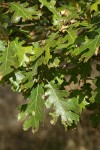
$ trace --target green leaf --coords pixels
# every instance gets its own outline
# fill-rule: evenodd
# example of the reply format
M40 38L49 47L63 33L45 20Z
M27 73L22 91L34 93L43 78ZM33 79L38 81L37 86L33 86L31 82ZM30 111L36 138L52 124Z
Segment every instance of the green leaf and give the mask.
M26 53L32 53L32 46L26 46L28 47L21 46L25 43L23 41L19 42L17 37L15 40L11 42L11 46L13 51L14 51L16 58L17 56L18 61L18 65L21 66L26 63L29 62L29 59L26 55Z
M90 98L90 103L96 103L94 102L100 103L100 77L98 76L96 77L95 78L93 82L95 84L96 88L95 90L92 90L91 94L92 96Z
M28 7L29 4L26 2L21 4L17 2L11 2L13 3L9 3L10 8L9 9L10 12L14 12L12 18L11 18L13 23L15 23L19 22L22 17L22 21L29 20L29 19L32 20L34 14L36 17L38 15L39 16L42 14L40 12L36 11L36 8L34 7Z
M25 72L25 76L23 80L22 79L22 84L21 88L22 90L25 89L31 89L34 84L35 81L39 79L34 78L36 77L33 77L38 74L38 68L41 64L42 66L42 64L44 60L44 59L45 58L41 57L39 58L35 61L34 62L32 67L30 68L32 69L27 72Z
M97 5L100 5L100 0L97 0L96 2L91 5L91 12L93 10L98 11L98 7L100 6Z
M69 99L64 97L67 97L67 92L65 91L63 92L58 90L56 86L56 85L51 82L49 82L47 86L46 84L46 88L48 88L47 93L46 91L46 95L48 95L48 98L46 102L45 103L46 107L49 108L53 105L54 112L50 114L54 117L53 118L52 123L56 123L58 117L60 116L61 118L62 124L67 127L67 126L71 126L73 123L77 123L79 120L79 109L78 109L79 107L77 103L76 99Z
M0 40L0 51L4 51L5 49L5 45L6 43L5 42Z
M25 109L26 110L22 110L24 111L20 113L22 114L19 114L18 118L20 119L18 120L23 119L23 115L25 119L25 115L26 116L30 117L25 121L23 126L24 130L28 130L31 126L33 129L33 130L37 131L39 127L40 122L42 122L44 114L44 102L42 98L43 94L44 94L43 85L41 84L39 85L38 83L37 87L32 89L31 94L29 99L30 99ZM21 108L20 109L21 111Z
M21 91L20 86L20 85L22 81L24 77L25 79L25 77L22 73L21 71L19 71L15 72L15 74L14 78L12 77L11 76L10 81L12 85L12 89L15 91L21 92L19 91Z
M13 70L12 66L13 64L14 63L12 57L13 59L13 53L11 48L9 44L8 45L8 46L4 48L5 47L1 47L4 49L2 49L3 51L4 52L0 53L0 75L3 76L4 76L12 72Z
M69 50L68 47L73 45L74 47L74 43L77 37L76 30L71 27L67 29L66 28L66 33L64 37L59 37L57 41L58 41L57 45L57 49L66 49L67 52L66 53L67 56L70 52L71 51L73 50L71 48L69 52Z
M44 52L45 52L44 63L45 64L47 64L50 58L51 60L52 57L50 53L52 47L53 49L56 45L57 41L54 42L55 39L58 33L57 31L56 33L52 33L48 38L45 43L46 44L40 47L38 42L34 42L33 44L34 54L32 57L32 59L33 61L40 57L43 53Z
M60 18L60 13L57 11L55 6L56 2L55 0L51 0L49 3L47 0L39 0L42 4L42 5L47 7L55 16L56 18Z
M83 43L84 44L79 47L73 50L75 51L71 53L75 56L81 55L79 54L83 53L81 56L80 60L82 60L84 57L84 61L88 61L88 59L92 57L95 53L96 49L100 44L100 34L96 35L98 36L94 36L96 37L92 39L85 39L87 40Z
M91 94L93 95L90 97L90 102L93 103L97 102L100 103L100 87L98 87L93 91L92 92ZM97 83L95 83L99 85L97 86L100 86L100 82L99 84L100 80L97 80Z

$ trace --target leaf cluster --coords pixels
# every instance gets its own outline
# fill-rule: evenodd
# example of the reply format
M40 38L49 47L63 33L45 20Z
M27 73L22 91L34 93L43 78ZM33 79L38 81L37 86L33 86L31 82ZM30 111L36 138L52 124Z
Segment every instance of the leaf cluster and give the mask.
M92 105L97 106L100 102L100 76L93 78L91 76L92 69L91 64L94 60L97 62L96 66L96 70L100 73L100 13L100 0L83 0L85 1L79 0L61 0L63 1L55 0L34 0L36 1L28 0L17 0L13 1L11 0L3 1L5 0L0 0L0 11L1 15L0 20L0 82L3 86L6 83L11 85L12 89L15 91L21 92L24 96L26 100L25 104L18 107L20 111L18 118L20 120L24 120L23 128L26 130L32 127L32 131L37 131L41 122L43 121L45 114L46 109L50 108L50 114L52 117L51 124L55 124L60 116L61 122L66 128L71 127L75 127L77 123L80 119L82 111L87 108L92 111ZM77 84L78 88L75 89L71 88L72 83ZM91 118L95 122L94 116L98 116L98 111L96 111ZM99 123L100 121L96 121L95 128ZM69 91L66 87L70 88Z

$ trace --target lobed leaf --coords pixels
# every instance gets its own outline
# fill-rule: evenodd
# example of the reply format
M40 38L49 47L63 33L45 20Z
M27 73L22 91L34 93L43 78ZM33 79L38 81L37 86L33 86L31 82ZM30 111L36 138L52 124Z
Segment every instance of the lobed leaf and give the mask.
M82 110L85 106L87 104L82 102L81 104L79 104L78 99L79 98L67 98L67 92L65 91L60 91L58 90L56 85L54 83L50 82L49 81L47 86L46 84L47 92L46 90L46 95L48 95L48 98L45 103L46 107L49 108L53 105L54 112L52 113L51 114L53 118L52 123L54 123L55 124L59 116L61 117L61 121L62 123L65 127L70 126L74 123L76 124L79 120L79 114ZM80 109L81 107L82 109Z
M21 4L17 2L13 2L9 3L10 8L9 9L10 12L13 12L13 15L11 19L13 23L15 23L19 22L22 17L22 21L28 20L32 20L33 16L37 16L40 17L41 15L42 14L38 11L37 11L35 7L28 7L29 4L26 2Z
M44 94L43 85L41 84L39 85L38 83L37 87L32 89L31 94L29 99L30 99L25 109L23 111L22 107L23 107L22 105L20 109L21 111L21 112L18 117L20 119L22 119L23 118L24 120L27 115L28 117L27 121L26 119L23 126L24 130L28 130L31 126L35 132L36 131L37 131L39 127L40 122L44 121L43 120L44 112L44 102L42 98L43 94Z

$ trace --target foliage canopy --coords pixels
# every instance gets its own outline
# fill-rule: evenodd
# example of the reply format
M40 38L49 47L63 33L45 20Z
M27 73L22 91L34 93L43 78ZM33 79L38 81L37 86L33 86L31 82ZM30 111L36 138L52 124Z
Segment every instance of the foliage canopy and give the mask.
M100 58L99 54L100 44L100 0L60 0L62 1L56 0L20 0L22 1L16 0L11 0L3 1L5 0L0 0L0 14L1 12L0 21L0 82L3 86L6 83L11 85L12 89L15 91L21 92L24 96L26 100L26 103L18 107L20 111L17 119L24 120L23 128L26 130L32 127L32 130L37 131L39 127L40 122L42 122L44 118L45 114L45 108L50 108L50 114L52 117L51 123L55 124L60 116L61 122L66 128L75 127L80 118L83 109L89 109L94 110L99 107L100 100L100 76L97 76L94 78L91 77L91 62L95 59L97 62L96 68L99 73L100 71ZM93 121L94 128L100 123L100 112L98 111L94 112L90 117ZM77 83L79 88L73 89L69 86L72 82ZM95 84L95 88L91 87L91 84ZM70 90L66 90L66 86L70 87ZM91 81L89 84L88 80Z

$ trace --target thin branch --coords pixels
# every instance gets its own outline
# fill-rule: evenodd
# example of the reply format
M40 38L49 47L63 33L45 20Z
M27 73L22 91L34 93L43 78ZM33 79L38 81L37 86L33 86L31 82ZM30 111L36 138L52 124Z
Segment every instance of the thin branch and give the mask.
M24 27L33 26L35 24L33 23L29 24L22 24L14 25L17 27Z

